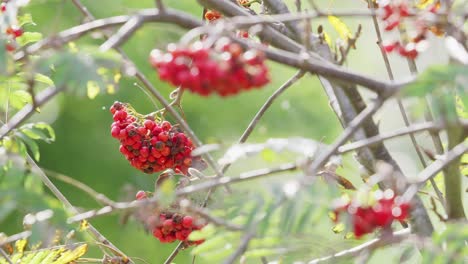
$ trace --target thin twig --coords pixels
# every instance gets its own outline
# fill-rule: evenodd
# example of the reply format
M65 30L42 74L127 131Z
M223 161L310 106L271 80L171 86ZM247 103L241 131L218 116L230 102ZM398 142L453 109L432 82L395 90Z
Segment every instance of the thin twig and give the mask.
M31 231L23 231L23 232L12 235L5 238L1 238L0 243L0 247L1 247L6 244L11 243L18 240L27 238L28 237L32 234Z
M111 206L115 204L115 202L103 194L96 191L94 189L87 185L73 178L63 174L46 169L42 169L46 172L49 173L50 176L61 181L69 184L81 190L87 194L98 202L105 205L109 205Z
M235 252L226 259L223 263L224 264L230 264L234 263L236 259L242 255L247 250L249 242L255 237L255 229L252 229L244 235L239 246L237 248Z
M13 262L3 249L0 247L0 255L2 255L6 261L10 264L14 264Z
M387 133L383 133L376 136L367 138L363 140L355 142L340 146L337 153L343 154L347 152L370 146L396 137L403 136L409 134L413 134L418 132L431 131L438 131L444 129L444 125L433 122L426 122L418 124L413 124L407 127L401 128ZM464 127L468 127L468 122L465 122Z
M355 132L360 128L362 124L376 112L383 104L383 100L378 99L368 106L361 112L350 122L346 128L341 134L327 150L320 154L312 163L309 172L314 176L318 169L322 167L327 160L334 155L335 155L339 147L345 143L353 134Z
M230 222L228 222L223 219L217 217L210 214L209 211L203 208L197 207L190 205L188 205L188 206L184 204L186 202L184 201L181 202L181 207L190 213L195 214L208 221L208 222L218 226L224 227L228 230L235 231L239 231L244 230L242 227L237 225ZM183 203L184 205L183 207L182 205Z
M172 262L178 254L179 252L183 247L183 242L179 242L175 249L173 251L164 262L164 264L171 264Z
M424 169L416 178L416 182L422 184L426 181L435 176L439 172L449 165L452 162L456 160L462 155L468 152L468 144L465 142L461 142L445 154L442 158L437 160Z
M61 201L64 206L71 212L74 214L78 214L79 212L69 201L56 186L52 183L48 177L44 172L27 153L26 160L30 164L42 181L45 186L48 187L51 192L55 195L57 199ZM93 236L95 240L106 245L115 252L127 259L128 259L129 263L135 263L131 259L114 245L93 226L89 222L86 231L88 232Z
M404 229L393 233L392 237L384 237L371 240L360 245L328 256L312 260L307 263L310 264L315 264L336 259L337 258L348 257L353 256L357 256L365 251L371 251L382 246L386 245L400 242L405 239L410 235L410 229Z
M212 178L212 180L178 189L175 193L175 197L182 197L194 193L207 190L215 187L224 186L251 180L257 179L277 173L278 173L296 170L299 166L295 163L288 163L274 168L268 168L255 170L241 173L239 177L229 177L225 176L220 178ZM152 198L138 201L126 202L117 202L113 207L109 206L102 207L102 208L81 213L69 218L66 222L71 223L76 222L92 218L98 216L106 215L119 210L125 210L142 207L148 205L153 204L158 202L157 196Z
M394 80L393 70L392 69L387 54L383 48L383 41L377 18L375 14L372 17L373 22L378 41L378 43L382 57L384 61L387 72L390 80ZM411 140L412 144L423 167L427 167L427 164L425 160L419 147L414 134L410 132L409 136ZM411 122L410 122L404 106L402 100L397 96L396 100L402 117L404 121L405 126L407 127L411 126ZM443 205L445 210L445 205L444 198L442 193L435 182L434 179L430 179L431 184L436 194ZM372 0L368 0L368 4L373 10L377 10L375 4ZM413 69L416 69L413 60L413 67L409 67Z

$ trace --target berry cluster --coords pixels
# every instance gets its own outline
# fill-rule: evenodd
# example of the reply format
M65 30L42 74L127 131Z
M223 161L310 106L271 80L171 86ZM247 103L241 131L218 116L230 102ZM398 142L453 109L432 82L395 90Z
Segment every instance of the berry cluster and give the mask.
M121 141L120 151L130 162L132 166L146 173L152 173L162 171L170 168L179 173L186 174L188 169L192 163L191 152L193 148L191 140L177 128L171 125L168 121L158 122L153 121L150 117L144 117L135 112L123 103L115 102L110 109L113 116L114 121L111 126L111 136Z
M159 224L154 228L152 232L155 237L159 239L163 243L171 243L177 240L185 242L186 246L192 245L196 245L200 244L204 242L203 240L195 241L189 241L188 238L192 231L201 229L204 225L198 225L192 216L184 215L176 213L166 213L168 212L159 214Z
M18 6L15 1L3 0L0 4L0 22L0 31L5 34L4 36L6 39L5 49L10 52L14 51L17 47L17 43L16 43L15 39L23 35L23 30L17 25L16 16Z
M369 205L368 204L364 205L355 201L351 202L347 202L336 207L335 212L336 216L335 221L338 221L338 215L342 212L348 213L353 226L354 235L358 238L365 234L371 233L378 228L389 228L394 220L403 221L408 217L410 207L408 203L401 200L401 197L395 196L392 190L389 189L384 192L380 191L376 191L374 196L375 200L373 204Z
M261 87L269 82L268 69L265 64L263 54L257 51L252 50L244 51L240 45L230 42L229 39L221 38L211 47L206 47L206 43L198 41L188 47L179 47L173 44L169 45L167 53L157 50L153 50L150 55L150 60L153 67L157 69L161 80L167 81L176 86L180 86L193 92L205 96L214 93L224 96L236 94L242 90L247 90Z
M440 35L441 29L435 25L428 25L427 21L423 20L423 17L419 13L415 21L415 26L416 32L413 37L407 38L403 41L394 41L383 45L383 49L388 53L395 51L399 53L402 56L410 59L414 59L418 56L419 52L425 48L424 40L427 38L428 31L431 31L437 35ZM385 31L392 31L399 28L402 24L402 21L413 14L410 8L405 0L400 0L396 1L390 1L381 7L382 11L382 19L385 23ZM433 14L437 12L439 5L436 3L428 7L426 11Z
M184 242L184 246L188 246L201 244L204 240L196 241L189 241L188 238L192 231L199 230L203 228L204 224L199 223L191 216L187 215L183 215L179 213L165 212L156 215L146 215L145 218L148 218L149 222L155 222L148 226L152 232L155 237L159 239L163 243L171 243L177 240ZM147 192L141 190L136 193L136 200L143 200L149 198Z

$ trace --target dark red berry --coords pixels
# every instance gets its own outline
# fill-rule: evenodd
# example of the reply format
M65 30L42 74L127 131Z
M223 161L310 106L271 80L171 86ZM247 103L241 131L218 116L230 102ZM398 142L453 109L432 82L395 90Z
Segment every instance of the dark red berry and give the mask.
M148 119L140 120L133 112L129 112L124 103L115 102L110 110L113 115L114 121L111 126L111 133L114 138L119 139L121 144L120 151L134 167L146 173L155 173L169 168L173 169L178 173L186 174L192 160L191 153L193 149L193 145L190 139L183 133L166 121L162 122L156 122Z

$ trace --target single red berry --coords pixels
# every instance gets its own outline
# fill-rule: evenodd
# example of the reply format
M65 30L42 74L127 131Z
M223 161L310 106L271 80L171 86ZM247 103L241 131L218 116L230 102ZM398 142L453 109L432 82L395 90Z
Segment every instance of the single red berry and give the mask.
M163 227L168 227L172 228L174 225L174 223L172 219L166 219L163 223Z
M13 32L13 34L14 38L19 37L23 35L23 30L21 29L15 29Z
M12 52L15 51L16 48L15 45L11 44L12 43L7 43L5 46L5 47L8 52Z
M399 26L400 22L398 19L394 19L390 21L386 24L386 25L384 29L387 31L391 31L392 30L398 26Z
M187 228L191 228L193 223L193 218L190 216L184 216L183 221L182 219L182 223L183 227Z

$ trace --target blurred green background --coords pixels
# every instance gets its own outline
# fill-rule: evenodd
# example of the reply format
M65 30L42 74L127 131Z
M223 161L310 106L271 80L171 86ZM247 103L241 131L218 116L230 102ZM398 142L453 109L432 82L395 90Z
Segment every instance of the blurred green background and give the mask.
M131 103L138 111L145 113L155 111L155 106L150 98L136 86L134 78L124 76L115 94L102 94L93 100L67 95L61 95L44 107L41 113L34 116L32 120L50 121L57 134L56 143L40 145L41 155L40 165L46 169L68 175L85 183L114 200L121 198L123 185L131 184L140 189L151 190L156 175L148 176L132 168L118 150L118 142L110 137L110 125L113 120L107 108L116 100ZM304 137L331 143L342 129L330 107L326 96L316 77L308 75L285 92L268 111L251 136L248 142L261 142L270 137ZM248 92L234 97L222 98L215 96L205 98L189 93L184 94L183 105L188 123L204 143L220 143L226 146L236 141L265 100L285 81L295 73L293 69L270 62L272 83L262 89ZM169 254L176 244L167 245L161 244L143 229L140 223L131 220L124 226L119 224L118 215L95 218L92 223L117 246L131 256L138 256L152 263L161 263ZM159 91L167 97L173 88L159 80L148 62L148 53L155 47L163 48L166 44L177 41L184 31L174 25L160 24L148 24L138 31L123 47L135 64L151 81ZM23 11L32 13L36 26L28 26L30 30L38 31L47 36L81 23L84 19L70 1L35 0ZM352 31L356 30L358 23L363 25L363 33L357 44L357 49L351 52L347 65L354 70L387 80L385 69L375 39L375 33L370 19L344 19ZM98 18L131 13L139 9L153 7L155 1L145 0L136 1L124 0L89 0L81 2ZM407 139L391 141L388 145L406 172L411 176L421 168ZM96 202L74 187L59 181L54 181L58 187L74 205L88 209L97 208ZM394 129L403 124L393 102L388 104L376 117L383 131ZM367 4L363 0L343 1L322 0L317 2L325 9L366 8ZM202 8L194 1L167 1L167 5L190 13L201 18ZM2 225L0 230L8 230L9 234L22 230L21 215L12 215ZM423 54L418 62L423 69L435 59L447 58L442 49L434 48L433 54ZM390 55L397 77L409 76L404 60ZM227 174L235 176L238 172L261 167L262 163L244 163L235 167ZM357 167L348 166L344 172L357 186L360 182ZM313 20L314 30L322 23L327 31L335 40L337 35L325 19ZM78 49L82 43L99 45L102 41L97 34L77 42ZM191 259L186 251L176 258L176 263L188 263ZM327 235L331 226L328 219L324 216L321 235ZM428 136L421 136L421 145L427 145ZM431 45L435 47L442 45L436 38ZM91 255L99 256L93 249ZM356 166L349 158L349 164ZM303 5L308 8L306 0Z

